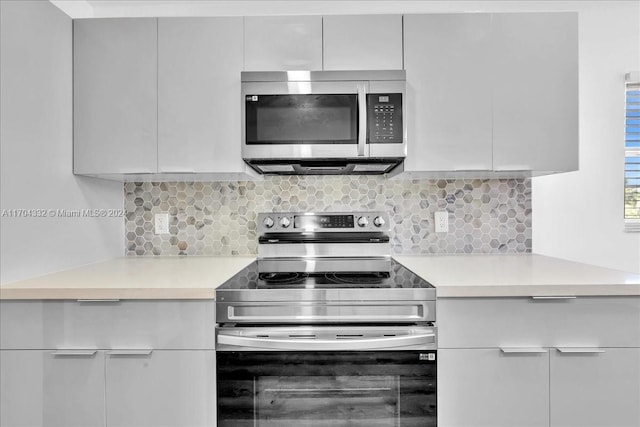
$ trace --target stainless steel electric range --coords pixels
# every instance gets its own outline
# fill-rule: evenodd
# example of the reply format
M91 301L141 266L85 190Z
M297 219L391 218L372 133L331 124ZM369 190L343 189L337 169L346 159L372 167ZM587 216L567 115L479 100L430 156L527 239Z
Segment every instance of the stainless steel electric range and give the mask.
M216 319L218 426L315 426L436 426L437 409L435 299L435 288L390 257L389 218L385 212L334 213L263 213L258 216L258 259L216 290Z

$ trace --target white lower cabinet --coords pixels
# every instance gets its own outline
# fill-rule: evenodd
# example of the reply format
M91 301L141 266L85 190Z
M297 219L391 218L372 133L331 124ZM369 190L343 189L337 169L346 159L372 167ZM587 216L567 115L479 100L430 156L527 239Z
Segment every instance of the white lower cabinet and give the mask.
M556 349L551 349L550 366L551 389L550 400L551 412L550 421L551 427L640 427L640 348L593 348L575 349L563 352Z
M206 427L215 427L215 352L211 350L187 350L117 351L107 351L106 362L106 411L107 427Z
M214 300L179 301L175 300L98 301L41 301L0 301L0 427L7 427L214 427L216 423L215 401Z
M104 377L104 352L91 350L0 350L0 426L5 427L39 426L48 427L103 427L105 422L104 399L105 382Z
M548 352L512 352L506 353L499 349L444 349L438 351L438 426L443 427L468 426L481 427L548 426L549 414L549 356Z
M625 297L529 298L442 298L437 301L439 335L438 364L438 426L443 427L455 426L476 427L488 426L611 427L640 427L640 297Z

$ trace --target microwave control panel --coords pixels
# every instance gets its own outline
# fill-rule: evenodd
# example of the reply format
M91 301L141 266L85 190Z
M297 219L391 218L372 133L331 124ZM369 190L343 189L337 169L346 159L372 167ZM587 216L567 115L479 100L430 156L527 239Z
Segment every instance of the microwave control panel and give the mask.
M368 143L403 143L402 93L396 93L380 94L367 94L368 139Z

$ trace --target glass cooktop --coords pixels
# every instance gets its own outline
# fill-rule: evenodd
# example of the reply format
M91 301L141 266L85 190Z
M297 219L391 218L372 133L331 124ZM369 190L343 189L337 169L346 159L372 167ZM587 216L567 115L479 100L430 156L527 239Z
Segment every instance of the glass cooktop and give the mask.
M389 269L384 271L304 272L265 272L259 270L259 261L255 261L219 287L218 289L304 289L377 288L433 288L433 286L391 258L389 265Z

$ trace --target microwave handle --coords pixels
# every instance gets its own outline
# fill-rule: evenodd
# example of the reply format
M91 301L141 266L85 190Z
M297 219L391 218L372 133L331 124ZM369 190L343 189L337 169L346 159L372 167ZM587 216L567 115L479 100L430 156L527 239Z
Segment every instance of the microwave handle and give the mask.
M366 95L365 84L358 84L358 104L359 118L358 141L358 156L365 156L367 125L367 110Z

